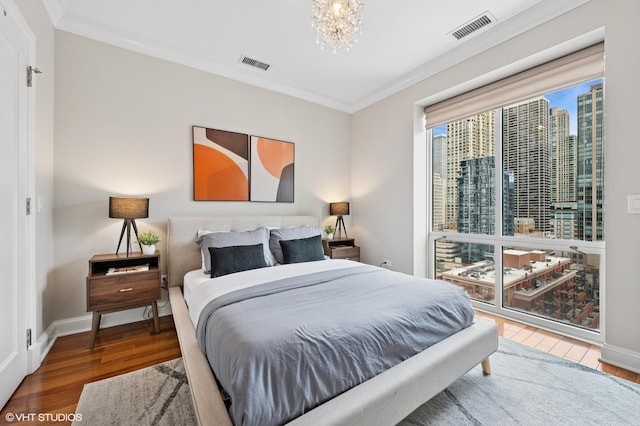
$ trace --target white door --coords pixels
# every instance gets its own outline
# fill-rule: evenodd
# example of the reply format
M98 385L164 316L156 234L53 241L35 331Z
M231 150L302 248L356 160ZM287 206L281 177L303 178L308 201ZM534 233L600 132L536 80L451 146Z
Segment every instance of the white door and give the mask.
M29 44L19 23L15 5L3 6L0 0L0 199L0 285L0 408L4 405L28 372L27 341L27 290L30 280L26 265L28 265L26 198L27 194L28 160L28 96L26 84L26 75Z

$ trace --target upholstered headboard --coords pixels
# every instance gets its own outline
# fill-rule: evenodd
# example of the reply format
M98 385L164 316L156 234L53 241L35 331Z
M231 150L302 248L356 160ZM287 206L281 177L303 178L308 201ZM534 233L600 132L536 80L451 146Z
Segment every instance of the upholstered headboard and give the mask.
M245 231L264 226L269 227L283 227L305 225L318 225L319 221L315 216L204 216L182 217L170 217L168 221L167 234L168 248L167 246L168 256L167 266L168 286L182 286L184 274L201 267L201 256L199 246L195 243L198 230L219 231Z

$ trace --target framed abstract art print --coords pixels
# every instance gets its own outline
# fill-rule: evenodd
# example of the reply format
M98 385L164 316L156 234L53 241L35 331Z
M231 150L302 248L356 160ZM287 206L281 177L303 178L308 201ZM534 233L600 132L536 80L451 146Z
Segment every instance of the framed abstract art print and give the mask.
M294 143L281 141L257 136L251 136L250 141L250 201L280 202L294 202L294 160L295 156Z
M193 152L194 174L194 201L249 201L249 152L248 135L239 133L193 126Z
M193 184L195 201L233 201L294 202L294 175L295 143L240 133L197 126L193 126Z

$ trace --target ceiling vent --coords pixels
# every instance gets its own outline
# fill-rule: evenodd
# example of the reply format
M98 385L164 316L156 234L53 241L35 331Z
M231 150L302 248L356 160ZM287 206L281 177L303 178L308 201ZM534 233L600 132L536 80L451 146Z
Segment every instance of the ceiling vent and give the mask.
M239 62L259 69L266 71L270 68L271 65L252 58L242 55Z
M488 12L486 12L481 15L475 18L469 22L449 33L459 40L488 25L495 21L495 18Z

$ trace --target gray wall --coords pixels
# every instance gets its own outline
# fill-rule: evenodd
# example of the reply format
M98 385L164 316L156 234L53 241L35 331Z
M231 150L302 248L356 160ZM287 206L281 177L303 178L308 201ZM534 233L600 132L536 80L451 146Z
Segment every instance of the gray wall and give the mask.
M640 155L637 120L637 99L640 92L640 51L633 47L632 35L636 33L636 19L640 14L640 3L635 0L593 0L585 5L429 78L354 114L352 118L351 139L352 153L352 201L355 206L353 220L360 237L361 246L366 247L364 261L377 264L383 259L391 259L395 268L410 273L424 267L414 262L414 246L425 245L421 235L413 236L415 210L424 215L424 206L414 205L414 183L413 161L415 129L414 115L419 104L428 98L435 99L443 92L451 92L451 88L460 87L519 61L547 51L574 39L604 28L606 76L605 88L606 158L606 201L605 224L606 229L605 316L602 324L605 337L604 355L640 372L640 311L637 307L640 296L637 269L638 239L640 235L640 216L627 214L627 194L640 194L640 169L636 163Z

